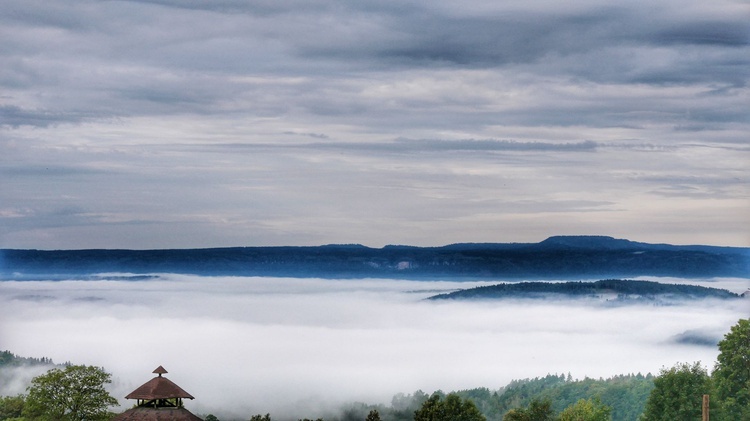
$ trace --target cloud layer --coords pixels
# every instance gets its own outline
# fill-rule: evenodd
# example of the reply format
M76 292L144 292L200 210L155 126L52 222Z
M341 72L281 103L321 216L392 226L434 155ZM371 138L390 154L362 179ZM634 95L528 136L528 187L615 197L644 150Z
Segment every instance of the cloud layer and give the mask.
M103 366L114 375L113 394L127 407L122 397L150 378L152 369L163 364L172 380L197 397L188 407L195 412L231 413L244 419L257 412L293 418L316 416L347 402L389 403L393 394L479 387L500 388L513 379L569 372L577 378L653 372L675 363L699 361L711 369L717 354L716 346L706 346L707 338L719 338L747 312L747 302L705 302L666 307L630 306L607 308L572 302L486 302L426 302L421 299L440 291L476 285L472 283L418 282L392 280L338 280L258 278L201 278L168 275L159 280L142 282L114 281L0 282L0 345L18 354ZM747 287L746 280L724 280L703 283L741 293Z
M385 1L111 1L74 0L63 6L32 0L23 2L1 1L0 137L0 247L53 248L120 247L138 248L340 243L437 245L465 241L537 241L554 234L599 234L657 242L750 245L748 230L750 149L747 142L750 63L750 11L744 1L711 2L665 0L609 5L583 0L563 5L553 2L505 2Z

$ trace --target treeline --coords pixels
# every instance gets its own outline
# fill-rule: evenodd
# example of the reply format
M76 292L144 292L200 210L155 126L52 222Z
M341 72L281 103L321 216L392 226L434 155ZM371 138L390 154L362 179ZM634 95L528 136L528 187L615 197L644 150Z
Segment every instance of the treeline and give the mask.
M740 295L724 289L682 284L668 284L650 281L645 281L614 279L609 279L592 282L534 282L504 283L461 290L429 297L433 300L450 299L494 299L517 298L542 298L552 295L557 295L569 297L598 297L614 295L613 300L624 301L647 301L663 298L682 300L687 299L702 299L707 298L730 299L740 298Z
M354 278L371 277L415 279L554 279L653 276L696 277L747 277L750 269L750 249L737 247L681 246L641 243L599 236L553 237L539 243L529 244L510 243L458 244L436 247L390 246L373 248L360 245L333 245L306 247L245 247L198 249L136 250L0 250L0 278L19 279L50 278L112 272L145 273L179 273L203 275L268 276L338 278Z
M559 375L551 374L543 377L513 381L505 387L495 390L487 388L478 388L449 392L437 391L430 395L418 390L412 394L397 394L389 406L383 405L354 404L344 410L343 414L328 421L362 421L370 411L377 410L383 420L394 421L414 421L414 415L431 396L438 396L442 398L453 395L472 402L487 421L502 421L507 413L515 408L527 407L535 400L549 400L552 412L559 413L583 399L598 397L602 404L610 408L612 421L633 421L642 413L649 395L654 386L652 375L633 374L617 376L605 379L590 379L575 380L569 375Z
M14 354L7 350L3 350L5 351L0 351L0 369L4 367L16 367L24 365L55 365L51 358L44 357L37 358L29 357L24 357L18 356Z

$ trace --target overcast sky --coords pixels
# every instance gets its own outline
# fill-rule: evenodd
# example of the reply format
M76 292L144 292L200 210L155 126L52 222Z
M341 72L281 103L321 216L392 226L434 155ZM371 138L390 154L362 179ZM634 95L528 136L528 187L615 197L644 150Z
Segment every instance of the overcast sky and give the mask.
M745 1L662 0L621 2L574 1L312 0L221 0L85 1L0 0L0 248L146 248L254 245L312 245L332 243L439 245L457 242L535 242L557 234L599 234L650 242L750 246L750 5Z

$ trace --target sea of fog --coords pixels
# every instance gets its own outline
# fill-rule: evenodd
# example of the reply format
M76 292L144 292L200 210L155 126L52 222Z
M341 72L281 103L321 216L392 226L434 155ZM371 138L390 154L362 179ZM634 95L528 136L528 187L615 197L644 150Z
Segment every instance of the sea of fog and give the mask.
M205 277L162 274L151 280L0 281L0 348L25 357L48 357L57 362L102 366L113 375L112 393L125 408L133 404L122 397L153 376L152 371L161 364L169 371L168 377L197 398L185 404L192 412L245 418L260 413L280 417L316 417L338 404L348 402L389 403L395 393L447 391L479 387L500 388L512 380L568 372L575 378L596 378L631 373L655 373L678 362L700 361L711 370L717 355L716 346L678 341L687 335L719 340L738 319L750 316L750 300L688 302L683 305L659 306L640 305L606 306L578 301L424 301L432 294L492 283L406 281L374 279L338 280L244 277ZM748 279L685 280L649 277L641 279L717 287L740 293L748 289ZM1 385L0 395L23 392L22 381Z

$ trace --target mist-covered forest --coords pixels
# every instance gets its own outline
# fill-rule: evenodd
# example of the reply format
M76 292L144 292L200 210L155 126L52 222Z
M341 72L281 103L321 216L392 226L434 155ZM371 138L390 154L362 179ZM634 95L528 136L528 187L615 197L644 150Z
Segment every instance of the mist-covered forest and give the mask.
M470 400L489 421L501 421L510 409L527 406L534 400L550 400L553 411L558 412L582 399L587 399L592 396L600 397L602 403L612 408L612 421L634 420L642 412L649 394L653 388L653 374L628 374L605 379L575 379L569 374L550 374L543 377L515 380L500 389L492 389L485 387L446 392L441 390L426 392L420 390L410 393L396 393L389 404L375 404L363 402L355 402L336 408L328 408L325 420L334 421L345 421L364 420L371 411L377 411L382 420L403 421L413 421L415 412L432 396L436 395L444 398L450 394L455 394L465 400ZM47 368L66 366L71 363L57 364L47 357L38 358L18 356L6 350L0 353L0 377L18 367L39 366ZM19 396L7 396L0 398L0 421L17 420L19 401ZM212 415L223 421L240 421L234 418L222 418ZM253 414L249 414L241 420L248 420ZM204 414L203 419L213 414Z
M440 390L429 393L419 390L409 394L397 393L389 404L352 403L336 408L325 409L323 416L316 414L317 420L344 421L367 420L414 421L533 421L569 421L608 421L682 419L698 419L702 411L710 411L711 419L726 421L740 421L750 419L750 368L746 363L750 358L750 319L740 319L718 344L719 355L711 371L697 363L678 362L671 368L664 367L658 374L625 374L603 379L574 379L571 374L555 374L529 379L515 380L497 390L482 387L445 393ZM101 400L97 413L83 414L78 403L67 411L59 412L58 419L107 421L116 414L106 409L116 401L101 388L105 383L111 383L110 374L97 367L63 365L66 371L86 370L100 376L96 382L86 383L86 387L76 388L76 381L81 381L81 374L62 380L60 368L47 357L35 358L17 356L7 350L0 352L0 374L8 378L8 373L22 367L53 367L47 374L33 379L25 394L0 397L0 420L28 421L51 419L44 409L45 398L54 407L52 400L70 395L75 402ZM227 421L244 420L258 421L278 419L269 414L247 414L241 418L225 418L212 414L202 414L202 419L210 421L223 420ZM101 397L91 394L97 388L107 396ZM707 396L714 396L713 404L709 408ZM48 377L49 373L56 373L59 377ZM41 393L46 388L55 393Z
M722 299L739 299L742 295L723 289L695 285L681 284L671 284L651 281L612 279L606 279L593 282L532 282L504 283L493 285L482 286L431 296L430 300L443 300L447 299L462 300L478 299L487 300L524 298L529 299L589 298L605 301L609 303L644 302L667 304L671 301L688 300L697 300L709 298Z

